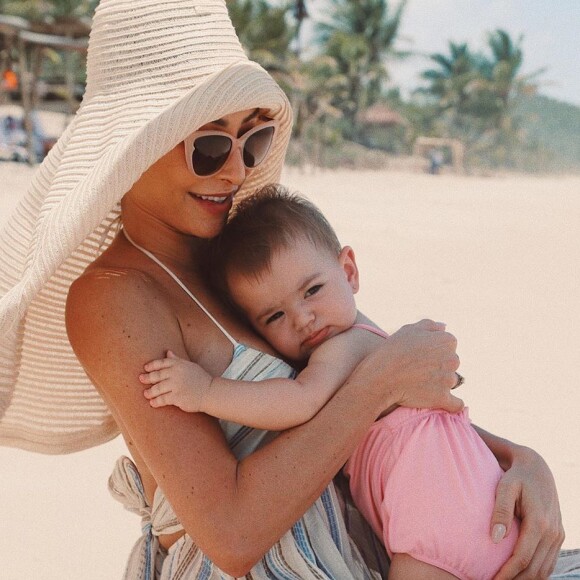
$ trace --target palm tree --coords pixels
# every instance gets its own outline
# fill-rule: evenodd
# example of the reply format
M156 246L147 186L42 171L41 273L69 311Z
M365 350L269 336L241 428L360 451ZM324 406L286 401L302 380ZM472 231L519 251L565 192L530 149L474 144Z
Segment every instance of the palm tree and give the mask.
M438 98L439 106L442 110L453 109L460 113L466 112L469 107L472 83L479 76L476 65L476 59L469 49L466 43L458 44L449 41L449 56L439 53L433 54L429 57L438 67L424 71L421 76L431 84L425 91Z
M523 61L523 54L520 47L523 36L519 37L517 43L513 42L508 33L499 29L488 35L488 44L491 50L493 59L490 63L491 67L491 80L494 86L494 91L502 101L506 106L515 86L517 78L517 74Z
M430 84L420 91L428 94L435 98L438 112L435 127L436 132L447 137L456 137L462 139L469 147L478 141L497 115L498 103L487 79L486 75L491 67L490 61L480 54L472 52L466 43L457 44L449 42L449 54L432 54L429 59L438 66L427 70L420 75Z
M361 110L376 101L380 94L382 83L388 77L384 59L390 56L402 56L394 50L407 0L401 0L393 10L387 0L331 0L332 7L330 19L318 25L318 39L325 47L325 53L337 60L339 71L349 79L349 98L342 109L354 128L357 110Z
M525 76L518 75L524 58L521 47L522 37L514 42L506 31L498 29L488 35L489 55L472 53L466 44L449 43L450 55L434 54L430 59L439 66L423 72L422 77L430 83L424 91L436 98L439 111L439 132L449 136L461 138L467 144L468 156L474 154L491 162L506 165L512 162L513 153L521 144L519 121L514 114L514 105L520 95L535 91L536 85L531 82L542 70Z
M335 101L346 97L348 85L346 77L338 71L336 62L333 58L323 55L318 55L306 61L299 61L292 71L292 80L293 84L292 101L295 119L294 130L294 138L300 142L299 148L302 160L308 159L318 165L324 165L325 148L342 142L342 111L334 105Z
M523 95L536 93L537 85L535 79L543 72L543 68L527 75L519 75L523 60L523 52L521 48L523 36L519 36L515 43L506 31L498 29L488 35L488 43L491 53L491 58L484 62L481 71L485 81L482 85L482 94L487 94L488 100L493 102L494 111L489 116L488 138L492 152L490 155L495 162L504 165L515 165L514 152L521 149L523 144L520 129L520 121L515 112L515 106Z
M285 71L287 58L291 52L289 47L294 36L294 30L287 21L288 6L272 6L265 0L237 0L228 4L228 8L231 19L240 40L249 57L259 63L271 72Z

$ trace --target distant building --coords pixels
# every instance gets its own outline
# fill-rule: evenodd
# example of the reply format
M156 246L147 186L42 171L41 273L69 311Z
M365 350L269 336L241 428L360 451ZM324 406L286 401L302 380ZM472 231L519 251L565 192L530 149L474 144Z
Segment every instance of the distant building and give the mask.
M360 128L363 144L369 147L379 149L393 153L401 153L405 151L408 139L410 124L401 114L382 103L377 103L362 111L357 117L357 121Z

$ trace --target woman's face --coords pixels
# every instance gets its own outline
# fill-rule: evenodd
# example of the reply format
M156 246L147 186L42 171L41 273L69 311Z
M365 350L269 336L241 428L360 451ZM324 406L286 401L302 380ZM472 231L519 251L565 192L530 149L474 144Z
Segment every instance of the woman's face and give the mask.
M239 149L233 151L224 164L217 172L209 176L201 177L190 171L185 158L185 147L183 141L151 166L134 185L127 195L134 204L138 204L140 211L145 212L153 219L181 232L201 238L213 238L221 231L233 202L233 198L253 169L246 168ZM214 130L229 134L235 138L240 137L255 127L267 121L264 110L255 109L242 111L225 116L202 127L198 130Z

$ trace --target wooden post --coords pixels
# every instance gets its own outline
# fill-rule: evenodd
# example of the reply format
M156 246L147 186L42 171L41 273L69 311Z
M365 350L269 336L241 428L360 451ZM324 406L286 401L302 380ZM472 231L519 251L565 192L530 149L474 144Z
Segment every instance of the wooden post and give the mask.
M78 39L26 31L21 31L19 35L19 46L22 89L22 104L24 111L24 120L27 133L27 148L29 155L29 162L34 164L37 160L34 148L32 113L34 99L43 50L45 48L53 48L64 52L66 58L71 56L73 52L87 53L88 39ZM71 68L71 61L69 57L65 62L66 68L67 100L73 114L74 84L73 72Z
M28 70L27 47L23 39L19 36L19 54L20 82L21 96L23 111L23 120L27 138L26 148L28 153L28 162L33 165L37 163L36 153L34 149L32 111L32 92L35 80L32 73Z
M8 94L4 92L1 83L7 70L11 68L12 60L12 52L17 44L18 35L21 30L28 30L31 24L26 20L19 17L3 15L0 14L0 38L2 41L2 46L0 46L0 102L8 100Z

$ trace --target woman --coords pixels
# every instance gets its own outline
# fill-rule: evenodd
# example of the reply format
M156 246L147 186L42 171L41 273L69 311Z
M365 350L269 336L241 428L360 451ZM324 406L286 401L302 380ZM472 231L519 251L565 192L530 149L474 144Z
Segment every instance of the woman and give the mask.
M272 356L259 354L269 349L215 300L199 270L205 240L219 233L234 197L278 179L290 131L291 115L286 97L267 74L244 56L221 1L102 0L95 16L89 49L87 90L81 109L48 157L1 238L1 407L0 440L6 444L53 453L83 449L122 433L134 460L121 459L110 481L113 494L144 517L144 533L128 561L127 578L214 578L252 573L253 578L371 578L371 573L346 534L331 480L376 416L391 404L459 410L463 404L448 391L457 382L455 341L440 324L424 321L397 331L381 351L361 365L337 394L311 422L276 437L172 409L151 410L137 378L144 362L162 355L168 349L198 362L210 372L248 378L259 373L287 373L291 370ZM499 488L494 524L510 521L516 503L523 522L520 542L502 577L546 578L552 569L563 537L556 494L550 473L537 454L484 433L484 439L507 471Z

